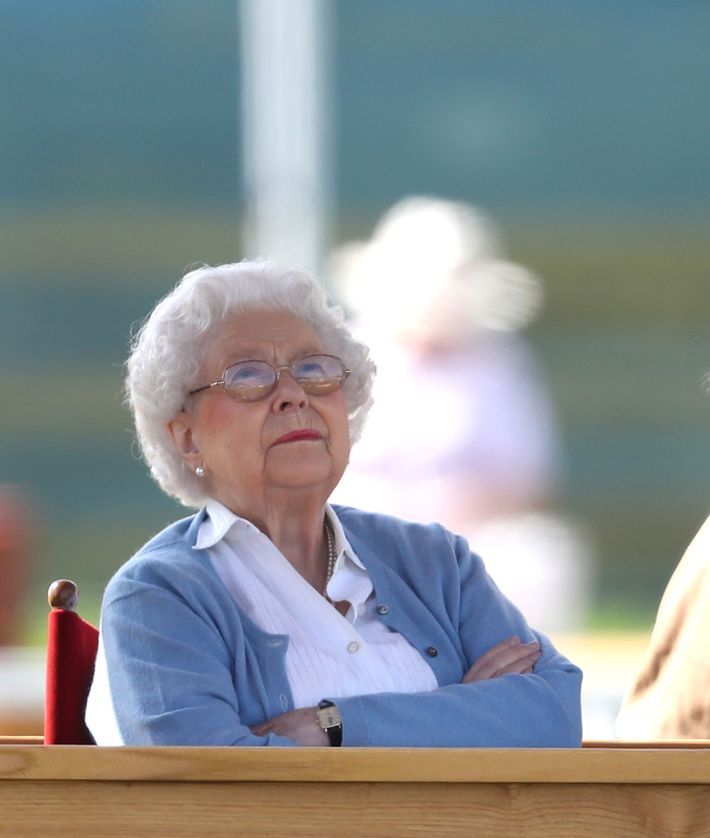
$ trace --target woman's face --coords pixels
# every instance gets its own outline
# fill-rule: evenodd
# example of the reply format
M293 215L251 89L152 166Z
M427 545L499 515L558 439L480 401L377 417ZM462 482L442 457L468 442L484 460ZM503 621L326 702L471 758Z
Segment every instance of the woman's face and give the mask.
M308 396L287 371L283 370L274 391L258 401L244 402L231 397L219 386L192 396L185 411L169 424L169 428L179 449L192 469L202 465L206 492L236 513L251 520L258 519L263 504L277 503L293 497L293 489L311 492L311 497L325 501L341 477L348 460L350 447L346 401L342 389L325 396ZM328 351L309 324L294 315L277 311L257 310L236 315L217 331L209 347L202 367L203 383L220 380L226 367L240 360L258 359L267 361L276 367L285 366L305 355ZM296 439L283 439L287 434L304 429L315 432Z

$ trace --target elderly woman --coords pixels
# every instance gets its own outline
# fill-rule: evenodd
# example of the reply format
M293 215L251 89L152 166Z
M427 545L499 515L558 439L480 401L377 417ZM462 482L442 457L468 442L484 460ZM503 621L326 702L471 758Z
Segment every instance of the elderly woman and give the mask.
M435 524L422 525L327 503L342 474L368 411L374 368L365 346L353 339L317 281L265 261L192 270L155 308L137 335L128 364L127 391L143 453L154 477L166 492L200 511L155 535L109 582L102 605L100 650L86 718L98 744L568 747L580 744L580 672L543 637L532 632L519 612L499 592L465 541ZM402 424L428 394L414 392L401 410Z

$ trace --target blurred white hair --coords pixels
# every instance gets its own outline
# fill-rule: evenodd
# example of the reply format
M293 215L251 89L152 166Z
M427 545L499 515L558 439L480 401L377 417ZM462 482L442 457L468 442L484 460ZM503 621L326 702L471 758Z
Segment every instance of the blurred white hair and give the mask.
M165 492L188 506L200 506L207 501L202 485L176 450L166 426L182 409L189 391L201 385L201 365L210 341L223 323L239 312L264 309L282 311L296 316L309 323L323 343L325 350L341 357L351 372L344 386L348 411L351 443L358 439L371 403L371 392L375 369L366 346L353 338L344 321L341 309L329 304L323 285L306 275L267 260L245 261L239 263L200 267L186 274L171 292L158 302L135 336L127 363L126 402L132 411L138 442L152 476Z
M333 251L331 256L330 273L345 305L362 321L388 333L425 332L452 343L464 341L482 330L517 331L529 324L539 312L542 302L542 283L527 269L504 259L498 234L493 222L477 209L467 204L430 197L414 196L403 199L384 214L368 242L350 242Z

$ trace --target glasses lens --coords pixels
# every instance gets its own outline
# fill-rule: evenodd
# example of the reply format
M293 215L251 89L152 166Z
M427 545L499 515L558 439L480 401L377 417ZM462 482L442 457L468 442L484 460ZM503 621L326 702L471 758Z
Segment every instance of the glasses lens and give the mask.
M308 355L293 365L292 369L294 377L305 392L311 395L325 395L333 392L341 387L345 378L345 369L343 363L339 358L329 355Z
M265 362L256 360L240 362L231 366L225 371L224 380L224 387L229 395L244 401L257 400L267 395L273 387L276 379L276 372L272 366Z

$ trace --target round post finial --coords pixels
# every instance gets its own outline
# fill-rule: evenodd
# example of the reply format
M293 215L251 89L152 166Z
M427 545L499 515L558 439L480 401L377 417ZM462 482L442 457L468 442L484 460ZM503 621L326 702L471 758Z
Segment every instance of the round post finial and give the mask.
M77 585L73 581L66 579L55 580L49 587L48 592L48 601L50 606L54 609L60 609L72 611L76 610L79 598L79 590Z

